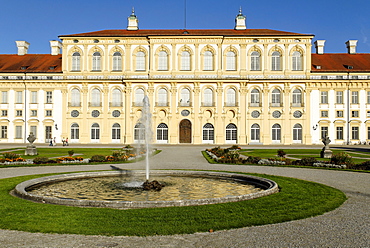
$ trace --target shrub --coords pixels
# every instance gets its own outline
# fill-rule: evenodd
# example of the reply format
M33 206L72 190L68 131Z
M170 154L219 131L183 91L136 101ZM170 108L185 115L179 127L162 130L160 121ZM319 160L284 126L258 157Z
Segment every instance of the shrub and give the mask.
M312 157L305 157L298 161L298 164L304 166L313 166L314 163L318 163L317 162L316 158Z
M262 159L259 157L251 156L247 156L249 157L246 159L246 162L255 164L259 164L257 163Z
M74 152L74 150L69 150L68 152L69 156L73 156Z
M106 156L102 155L93 155L90 160L92 162L104 162L106 158Z
M363 162L359 164L354 165L353 168L353 169L364 170L370 170L370 161L366 161L364 162Z
M33 163L36 164L45 164L49 162L50 161L49 158L45 157L36 157L33 159Z
M278 157L285 157L286 153L284 150L280 149L276 151L278 152L277 153Z
M9 152L5 152L4 154L3 152L3 155L5 159L9 159L11 160L19 158L20 156L17 154Z
M330 163L339 165L343 165L343 164L347 165L347 168L349 168L353 166L353 164L352 157L346 153L345 152L341 152L337 154L333 154L331 158Z

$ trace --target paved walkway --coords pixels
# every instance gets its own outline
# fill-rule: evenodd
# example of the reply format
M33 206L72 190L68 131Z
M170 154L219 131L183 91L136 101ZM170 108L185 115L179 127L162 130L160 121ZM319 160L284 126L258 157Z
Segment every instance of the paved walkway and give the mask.
M341 190L346 193L348 199L342 206L335 210L322 215L306 219L270 225L251 227L208 233L200 233L185 235L138 237L126 237L122 236L116 237L31 233L7 230L0 230L0 247L370 247L370 174L338 171L292 168L282 168L262 166L211 165L204 160L200 151L206 147L198 146L170 146L155 146L164 151L151 159L151 169L188 169L225 170L242 172L261 173L298 178L317 182L332 186ZM12 177L21 175L88 170L110 170L110 165L84 165L81 166L31 167L19 168L8 168L0 169L0 178ZM123 164L118 166L124 169L144 169L145 166L143 162L132 164Z

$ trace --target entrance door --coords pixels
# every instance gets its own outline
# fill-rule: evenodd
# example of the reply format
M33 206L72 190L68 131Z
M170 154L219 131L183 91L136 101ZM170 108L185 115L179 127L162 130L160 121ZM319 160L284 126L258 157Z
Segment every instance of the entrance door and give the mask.
M52 140L52 126L45 126L45 142L48 143Z
M179 125L180 137L180 143L190 143L192 142L191 138L192 134L191 135L192 129L191 131L192 127L190 126L192 126L191 122L188 120L185 119L181 121Z

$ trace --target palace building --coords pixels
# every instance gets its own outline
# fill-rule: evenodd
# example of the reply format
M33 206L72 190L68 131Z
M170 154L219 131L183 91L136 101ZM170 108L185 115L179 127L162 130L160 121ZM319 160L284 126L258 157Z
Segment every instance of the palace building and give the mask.
M241 12L236 16L234 29L216 29L140 30L134 11L128 18L127 29L109 30L59 36L60 41L50 41L51 54L28 54L29 42L17 40L18 54L0 55L0 123L1 129L0 142L24 143L31 131L36 137L36 143L46 143L55 137L58 142L68 137L70 143L132 144L139 142L142 137L139 131L145 127L140 118L144 95L148 96L152 115L153 143L230 144L320 144L323 137L329 136L334 144L370 143L370 54L356 54L356 40L346 41L347 53L324 53L325 40L315 40L316 53L311 52L314 35L264 29L248 29L245 16Z

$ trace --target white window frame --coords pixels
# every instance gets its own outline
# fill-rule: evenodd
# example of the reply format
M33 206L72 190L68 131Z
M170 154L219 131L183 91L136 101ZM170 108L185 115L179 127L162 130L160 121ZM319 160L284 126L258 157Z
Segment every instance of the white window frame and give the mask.
M100 52L94 52L92 56L92 71L101 71L101 56Z
M167 52L162 50L163 51L159 51L158 56L158 70L161 71L167 71L168 69L168 56Z
M81 69L81 65L80 63L81 57L80 53L76 52L74 54L73 52L72 59L72 66L71 70L74 71L80 71Z
M203 70L206 71L213 71L214 69L214 54L210 51L205 51L204 54L204 63Z
M115 71L122 71L122 56L120 52L115 52L113 55L112 61L113 63L112 70Z
M236 56L235 52L231 51L228 51L226 54L226 70L229 71L235 71L236 69Z
M186 51L183 51L181 55L181 69L179 70L184 71L190 71L191 69L191 65L190 60L191 62L191 57L190 52Z

